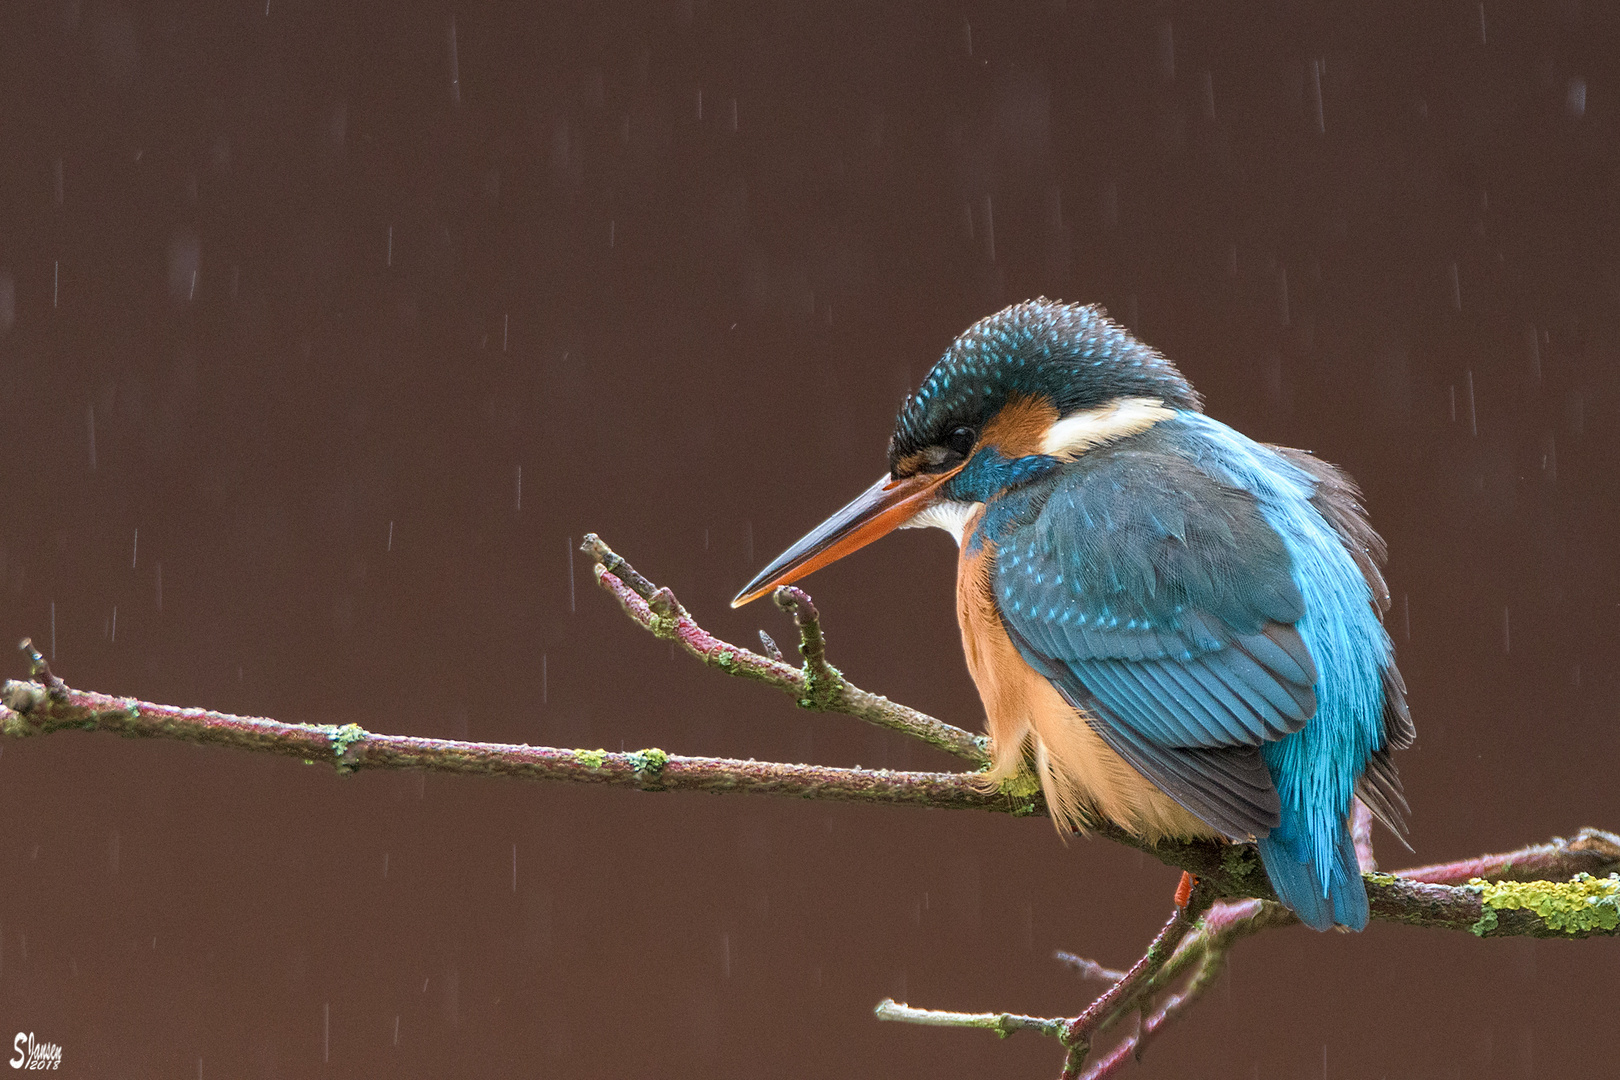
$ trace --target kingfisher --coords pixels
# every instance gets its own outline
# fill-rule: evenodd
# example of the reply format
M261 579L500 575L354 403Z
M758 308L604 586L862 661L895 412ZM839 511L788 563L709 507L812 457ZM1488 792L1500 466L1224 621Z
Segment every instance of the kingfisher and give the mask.
M957 613L967 664L986 711L991 786L1033 770L1060 831L1079 831L1099 817L1150 843L1172 837L1254 842L1277 897L1314 929L1364 929L1369 907L1348 823L1353 797L1402 838L1408 810L1391 752L1412 745L1415 732L1383 617L1391 602L1381 569L1386 551L1346 473L1304 451L1257 442L1203 413L1200 397L1171 361L1108 318L1102 309L1039 298L985 317L956 338L899 412L889 445L887 474L764 567L731 604L736 608L903 527L941 527L958 542Z

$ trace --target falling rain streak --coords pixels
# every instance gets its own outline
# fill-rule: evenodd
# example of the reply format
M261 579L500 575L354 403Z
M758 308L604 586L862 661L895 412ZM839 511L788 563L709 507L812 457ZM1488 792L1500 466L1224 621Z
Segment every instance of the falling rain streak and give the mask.
M1465 381L1466 391L1466 404L1471 436L1478 436L1476 405L1473 373L1470 368L1466 373Z
M461 92L459 78L459 65L456 18L452 13L449 28L450 86L452 101L457 105L461 104Z
M1325 132L1325 127L1322 88L1321 82L1325 67L1325 59L1312 59L1310 66L1310 83L1315 126L1319 133Z

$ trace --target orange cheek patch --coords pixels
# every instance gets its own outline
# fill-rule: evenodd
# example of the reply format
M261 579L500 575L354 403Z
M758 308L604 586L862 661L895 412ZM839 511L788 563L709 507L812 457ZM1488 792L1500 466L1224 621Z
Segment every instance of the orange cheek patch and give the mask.
M1048 432L1059 419L1058 410L1049 401L1025 395L1013 395L981 433L980 445L997 447L1003 456L1010 459L1042 453L1043 442Z

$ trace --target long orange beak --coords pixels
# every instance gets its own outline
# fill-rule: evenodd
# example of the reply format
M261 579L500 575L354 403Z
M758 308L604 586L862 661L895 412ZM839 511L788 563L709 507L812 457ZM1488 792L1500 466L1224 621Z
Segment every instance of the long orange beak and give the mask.
M747 604L781 585L791 583L875 541L904 524L928 506L938 488L958 472L960 468L937 474L919 474L899 480L883 477L776 558L747 584L730 605L734 608Z

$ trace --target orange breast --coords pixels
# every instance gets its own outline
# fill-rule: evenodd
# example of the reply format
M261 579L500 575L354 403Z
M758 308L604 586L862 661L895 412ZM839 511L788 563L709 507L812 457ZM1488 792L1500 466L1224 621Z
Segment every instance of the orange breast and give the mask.
M1213 836L1217 833L1163 793L1116 755L1044 677L1026 663L1008 636L992 597L995 551L989 542L976 547L970 541L983 510L966 527L958 566L957 609L967 663L986 710L992 767L983 777L992 786L1015 776L1028 761L1041 783L1059 832L1082 828L1087 817L1101 817L1151 841L1168 836Z

